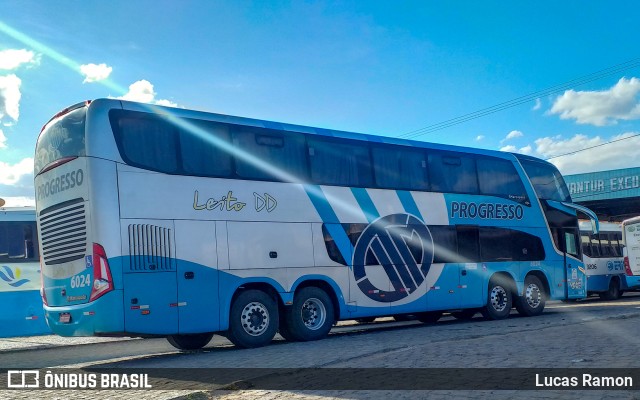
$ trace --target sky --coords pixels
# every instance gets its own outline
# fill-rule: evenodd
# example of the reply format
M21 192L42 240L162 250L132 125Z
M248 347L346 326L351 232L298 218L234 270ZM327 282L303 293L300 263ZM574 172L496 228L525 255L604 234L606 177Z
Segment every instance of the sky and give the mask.
M23 0L0 0L0 196L11 206L34 205L33 152L42 125L63 108L90 99L109 97L302 125L528 154L552 161L564 175L640 166L640 123L640 3L633 1L584 2L518 1L187 1L132 0L47 2Z

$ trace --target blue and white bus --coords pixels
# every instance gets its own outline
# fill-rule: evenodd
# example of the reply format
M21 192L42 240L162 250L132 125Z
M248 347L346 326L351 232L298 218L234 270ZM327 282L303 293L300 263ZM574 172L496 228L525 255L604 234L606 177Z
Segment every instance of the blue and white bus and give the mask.
M41 282L35 208L31 207L2 207L4 200L0 199L0 305L0 337L26 336L50 333L44 315L42 300L40 294Z
M36 208L40 235L51 246L42 246L45 311L53 332L65 336L90 335L165 336L179 349L195 349L206 345L214 333L223 333L240 348L266 345L278 331L285 339L306 341L323 338L337 320L411 313L424 322L435 322L445 310L482 310L490 319L508 318L513 306L523 315L540 315L547 299L570 299L586 297L586 277L580 250L577 209L594 214L572 203L564 180L552 164L529 156L381 137L100 98L64 109L44 126L37 141L35 157Z
M635 217L625 220L621 223L623 250L625 273L626 274L625 278L628 286L640 289L640 217Z
M599 233L592 233L590 221L579 221L583 255L587 275L587 288L588 294L597 294L604 300L614 300L620 298L625 291L640 289L638 283L630 279L628 283L624 265L622 231L620 223L604 222L599 223L600 229Z

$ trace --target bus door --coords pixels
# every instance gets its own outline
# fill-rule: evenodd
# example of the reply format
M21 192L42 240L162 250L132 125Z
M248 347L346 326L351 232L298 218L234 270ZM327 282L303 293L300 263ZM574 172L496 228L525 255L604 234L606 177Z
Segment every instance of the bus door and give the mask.
M174 227L172 221L148 220L127 220L122 221L121 228L122 240L125 331L133 333L148 334L175 334L178 330L178 314L176 305L177 301Z
M563 279L565 283L565 299L571 299L584 298L586 295L586 271L581 261L580 233L577 227L573 228L569 227L563 227L561 228L553 228L554 239L563 253L564 260Z
M178 297L175 305L178 310L179 328L179 334L219 331L219 316L220 310L218 298L219 294L217 249L216 236L216 221L197 221L184 220L175 222L176 235L177 289Z

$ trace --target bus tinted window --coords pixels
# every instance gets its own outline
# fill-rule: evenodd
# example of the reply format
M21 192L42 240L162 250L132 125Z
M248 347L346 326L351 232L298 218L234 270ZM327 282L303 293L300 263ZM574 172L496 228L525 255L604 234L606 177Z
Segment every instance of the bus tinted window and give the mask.
M310 163L311 180L315 183L319 184L363 187L372 186L372 174L369 155L369 149L366 143L360 142L329 140L308 136L308 148Z
M31 262L39 260L39 256L37 246L37 233L35 221L29 222L8 221L0 223L0 262Z
M525 160L521 159L521 163L532 183L538 197L542 199L560 201L571 201L568 189L562 177L556 168L552 165L540 162Z
M457 226L457 235L459 262L478 262L480 259L479 236L479 230L477 226Z
M458 255L457 234L455 226L430 226L429 228L432 234L434 245L434 263L445 263L458 262L459 258Z
M241 157L236 157L236 172L241 177L249 179L272 180L286 180L285 173L300 180L305 180L307 176L306 153L304 136L300 134L295 134L267 129L244 127L234 127L232 131L232 138L234 146L249 154L257 160L258 164L253 163ZM261 164L265 166L261 168L257 165Z
M138 112L127 112L123 114L114 112L116 119L112 124L118 139L118 143L121 148L121 154L129 164L156 171L174 173L178 171L177 128L165 119Z
M490 195L499 196L522 202L526 201L527 197L524 186L515 168L511 162L506 160L481 157L476 160L477 164L479 185L480 193Z
M441 153L429 154L429 168L431 180L432 190L438 192L465 193L478 193L478 185L475 160L472 157L456 153L443 152Z
M37 141L35 159L35 173L37 174L49 164L62 158L68 157L83 156L86 154L85 145L85 129L86 107L81 107L61 117L56 121L49 124L40 135Z
M182 163L182 168L186 174L205 176L224 177L231 175L232 171L232 158L229 152L224 148L230 145L230 137L228 125L205 121L201 121L191 120L187 127L180 129L180 147Z
M377 186L383 188L387 188L413 190L429 190L429 183L426 153L420 150L408 148L400 146L386 147L381 147L373 146L372 152L374 167L374 172Z

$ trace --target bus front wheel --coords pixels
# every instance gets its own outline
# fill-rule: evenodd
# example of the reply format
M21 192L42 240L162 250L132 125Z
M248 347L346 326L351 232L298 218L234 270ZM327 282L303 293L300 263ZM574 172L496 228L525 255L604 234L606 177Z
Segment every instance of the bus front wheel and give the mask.
M271 342L278 328L278 308L274 299L266 293L260 290L246 290L238 295L231 306L229 320L229 328L227 332L227 337L235 346L246 348L253 348L263 346Z
M212 338L214 333L202 333L200 334L172 335L167 337L168 342L173 346L178 349L183 350L196 350L202 348L207 345Z
M496 320L500 319L504 319L509 316L512 306L512 294L510 289L510 285L506 282L506 279L492 278L489 284L487 304L482 310L482 314L487 318Z
M334 322L334 313L333 304L329 296L324 290L314 287L307 287L302 289L295 295L293 304L286 312L284 321L286 325L286 330L293 340L304 341L318 340L324 338L330 331Z

